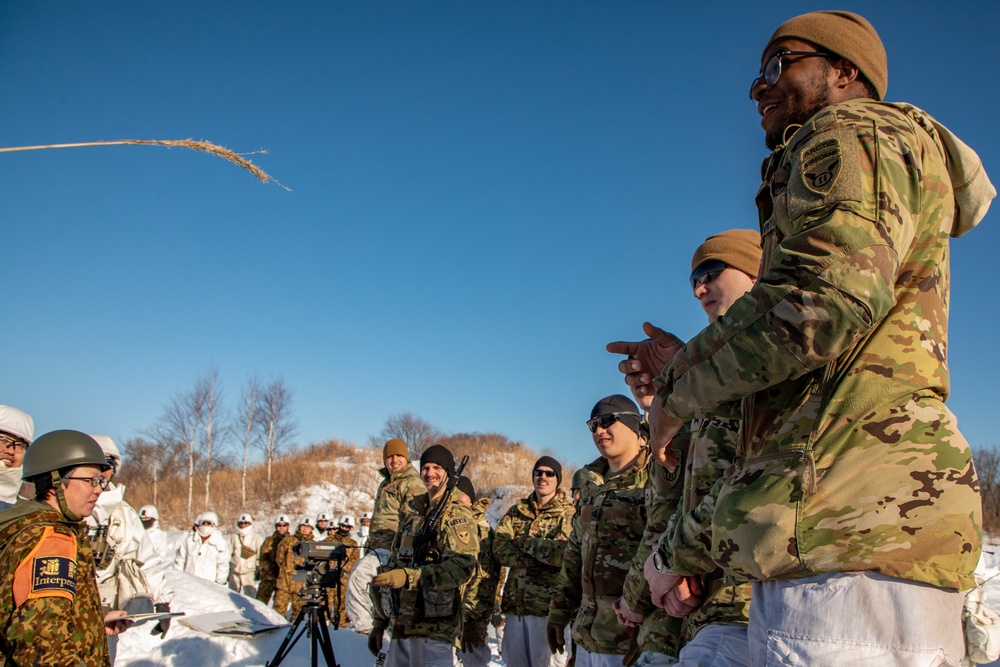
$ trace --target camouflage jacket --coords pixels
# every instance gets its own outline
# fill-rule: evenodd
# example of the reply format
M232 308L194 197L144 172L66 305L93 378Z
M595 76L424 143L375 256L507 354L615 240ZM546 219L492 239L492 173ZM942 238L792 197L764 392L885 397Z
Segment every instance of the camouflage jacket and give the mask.
M646 522L645 489L647 481L648 449L642 448L635 462L610 477L606 459L600 458L587 466L602 475L605 481L599 486L592 484L586 486L573 522L573 529L564 553L563 562L551 600L548 621L567 625L572 620L572 636L577 643L592 653L625 654L633 631L618 624L613 604L622 595L624 583L636 551L640 545Z
M415 538L420 534L425 518L432 509L427 493L416 496L408 504L402 515L403 519L392 545L392 555L387 565L381 571L403 568L407 575L406 586L399 591L399 612L391 622L393 636L397 638L421 637L456 645L462 633L463 613L463 600L465 587L475 574L479 549L477 521L471 510L459 500L461 493L455 488L445 507L440 530L431 544L429 561L415 564L412 559Z
M481 641L477 645L485 646L487 642L487 627L494 611L501 568L493 553L494 533L484 515L490 504L489 498L481 498L472 504L470 508L477 522L479 545L479 550L475 575L466 588L464 600L464 620L466 625L475 625Z
M743 427L735 466L721 487L712 524L713 558L736 577L758 580L797 578L817 573L867 570L942 587L969 588L981 548L981 508L971 451L944 402L950 390L946 351L949 290L949 234L959 236L977 223L995 192L989 184L971 193L966 180L983 169L974 153L918 109L855 99L820 110L764 163L757 200L763 241L761 275L751 290L680 350L656 382L665 411L683 420L716 413L723 404L742 399Z
M718 482L735 459L740 424L738 420L711 417L690 421L685 429L689 439L682 465L684 471L682 503L678 511L671 517L662 537L662 550L671 569L683 574L700 576L704 599L702 605L684 619L682 640L689 642L703 626L714 623L744 624L748 622L751 591L751 584L725 581L722 570L711 559L711 519L715 503L713 494L718 492Z
M574 508L560 489L546 506L539 509L533 493L513 505L497 526L493 546L494 555L501 565L509 567L501 605L501 612L518 616L547 616L553 590L562 565L564 552L572 529Z
M682 620L669 616L666 611L652 605L649 588L644 575L644 565L665 529L670 518L680 505L682 491L681 472L686 453L680 445L683 438L680 436L674 439L673 445L678 451L681 458L678 469L671 474L650 456L647 466L648 481L645 492L646 521L642 538L634 555L623 588L622 595L631 610L642 613L645 617L638 631L636 640L641 650L664 654L677 657L682 645Z
M280 540L276 549L275 559L278 567L279 573L276 584L277 589L285 591L297 591L302 587L302 583L293 581L292 576L296 570L296 566L300 566L305 562L304 558L295 556L292 547L300 541L309 542L313 541L311 534L307 537L296 531L295 533L286 535Z
M107 667L110 662L100 597L96 581L96 571L84 523L70 522L58 511L43 503L24 501L38 507L6 525L0 532L0 571L5 572L5 580L0 590L0 622L3 626L0 648L7 661L2 664L25 665Z
M276 557L277 557L277 548L283 535L276 531L265 538L260 549L259 556L260 577L262 581L269 580L276 580L279 573Z
M343 536L339 534L335 529L327 533L325 538L321 541L326 542L343 544L347 547L345 559L341 567L341 580L343 585L346 585L348 577L354 565L360 558L360 551L358 543L351 535Z
M376 494L368 541L366 546L367 550L382 549L390 549L400 522L400 513L414 497L426 493L426 488L413 465L408 462L402 469L390 474L386 468L379 469L379 473L383 478Z

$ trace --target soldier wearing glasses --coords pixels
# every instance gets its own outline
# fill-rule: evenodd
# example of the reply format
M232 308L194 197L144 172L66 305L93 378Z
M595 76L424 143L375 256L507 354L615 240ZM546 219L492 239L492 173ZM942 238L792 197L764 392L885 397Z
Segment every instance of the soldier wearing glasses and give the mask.
M505 621L501 652L509 667L561 667L566 664L567 654L552 654L544 637L550 599L572 528L574 509L561 488L562 465L552 457L543 456L535 462L532 471L533 493L516 503L498 523L493 544L493 554L500 565L510 568L504 589L501 608Z
M76 431L53 431L37 439L23 461L25 480L35 482L35 500L24 501L0 514L0 570L5 578L0 589L0 651L9 663L20 665L84 665L88 667L106 667L109 663L107 636L116 635L127 627L127 622L114 620L124 615L122 611L103 612L97 584L94 560L82 521L90 515L108 482L100 475L109 465L101 448L90 436Z
M0 405L0 509L15 503L22 487L22 463L25 453L33 438L34 430L33 419L26 413L12 406Z
M646 431L637 406L624 395L612 395L601 400L594 406L587 424L600 457L586 467L599 474L604 483L585 485L549 608L546 633L553 654L565 652L565 630L572 622L572 635L576 649L576 667L603 667L622 664L636 631L619 624L614 604L622 594L625 580L644 531L646 521L645 492L648 476L648 452Z

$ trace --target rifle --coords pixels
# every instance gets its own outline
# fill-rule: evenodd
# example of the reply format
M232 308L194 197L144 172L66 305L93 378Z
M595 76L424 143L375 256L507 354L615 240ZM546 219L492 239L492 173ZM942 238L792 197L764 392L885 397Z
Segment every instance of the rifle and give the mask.
M413 566L419 566L431 560L437 560L441 556L432 552L431 548L440 531L444 510L453 490L456 486L469 459L469 455L465 455L450 476L443 494L427 518L419 534L414 538L412 560Z

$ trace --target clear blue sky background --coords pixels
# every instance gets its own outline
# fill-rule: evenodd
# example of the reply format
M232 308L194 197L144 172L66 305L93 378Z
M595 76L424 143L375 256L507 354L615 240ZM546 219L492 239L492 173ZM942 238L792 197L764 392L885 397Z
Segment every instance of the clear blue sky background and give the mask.
M747 91L767 36L786 18L830 3L506 2L173 2L3 3L0 7L0 81L5 91L0 146L122 139L207 139L239 151L270 150L252 159L293 191L257 182L247 173L216 158L180 149L115 147L0 154L4 280L0 401L32 412L39 432L69 427L125 439L154 423L166 401L216 364L231 400L250 373L281 374L294 391L302 444L334 437L361 444L392 414L408 410L445 431L495 431L581 464L595 455L584 421L597 398L625 390L605 342L638 336L647 318L687 338L704 326L704 316L685 285L692 251L707 235L726 228L756 226L753 198L766 149ZM974 147L1000 182L1000 131L997 124L1000 3L906 2L841 3L866 15L879 29L890 56L889 98L921 105ZM1000 442L993 428L998 403L997 210L971 234L953 244L952 407L974 446Z

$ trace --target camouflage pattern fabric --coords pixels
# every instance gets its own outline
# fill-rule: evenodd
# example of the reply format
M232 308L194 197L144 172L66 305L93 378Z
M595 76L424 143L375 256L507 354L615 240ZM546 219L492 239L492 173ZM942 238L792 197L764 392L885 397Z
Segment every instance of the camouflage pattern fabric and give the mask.
M670 568L676 572L688 575L700 575L704 598L702 605L683 620L682 642L688 642L706 625L717 623L744 625L748 624L751 587L749 583L725 582L722 570L711 559L711 519L715 504L713 492L718 493L717 483L735 459L740 425L739 420L711 417L690 421L685 428L688 441L683 460L683 496L679 511L672 516L662 538L662 551Z
M260 578L257 599L267 604L275 590L279 572L276 557L277 548L282 535L276 531L264 539L261 547L258 561L260 570Z
M551 600L548 616L549 622L568 625L572 621L572 635L575 642L591 653L612 654L626 654L633 631L618 624L613 604L621 595L633 558L640 544L646 523L645 492L649 452L647 448L642 448L635 462L613 476L609 475L607 461L601 457L587 466L606 480L601 485L587 484L573 522L573 529L564 553L563 562Z
M763 249L761 276L750 292L681 349L657 381L658 396L668 413L685 420L714 413L722 404L742 398L743 428L735 467L720 489L712 525L713 557L731 575L750 580L789 579L827 572L871 571L946 588L970 589L981 546L981 506L971 452L948 408L947 323L949 296L949 234L957 236L970 227L956 203L944 146L926 114L868 100L852 100L821 109L764 163L758 197Z
M404 511L410 501L418 495L426 493L426 488L419 476L419 473L409 461L402 469L390 474L386 468L378 470L383 479L376 494L368 541L366 547L369 551L380 548L388 550L392 548L392 543L400 522L400 512Z
M337 591L333 588L327 588L327 598L331 621L335 616L338 620L338 627L342 628L346 627L349 621L346 610L347 583L354 564L360 559L360 551L357 541L349 535L341 536L335 530L328 533L323 541L327 542L344 544L347 548L346 557L342 565L340 580L341 584L338 602Z
M25 665L108 667L110 661L95 567L84 523L70 522L58 511L43 503L28 500L39 508L7 524L0 533L0 569L6 578L0 590L0 622L3 626L0 649L7 660L2 664ZM68 554L45 557L54 534L56 540L68 546L75 558Z
M684 455L682 452L679 468L671 474L650 456L647 466L648 481L645 491L646 522L642 537L631 563L623 588L623 596L630 609L645 616L635 639L640 650L677 657L682 644L682 620L669 616L666 611L652 605L649 588L644 576L644 566L660 536L666 528L670 518L679 507L683 488L682 477ZM681 452L682 448L673 445Z
M547 616L554 586L562 565L564 552L570 536L575 510L561 489L545 507L538 508L534 493L514 504L497 525L493 545L494 555L498 562L509 569L501 603L501 613L519 616Z
M392 555L388 563L381 571L402 568L407 572L407 585L399 591L399 612L391 621L393 638L426 638L457 646L462 632L463 597L465 585L471 580L476 570L479 551L478 526L472 511L459 501L462 492L454 489L444 509L441 529L431 545L431 559L425 563L412 563L412 551L415 539L422 529L426 517L432 509L427 493L415 497L408 504L403 513L404 518L393 542Z
M464 597L463 612L466 639L473 638L472 647L486 646L488 642L487 628L492 618L496 600L501 566L493 555L494 533L484 515L490 504L490 498L481 498L473 503L470 509L476 521L478 531L479 549L475 574L467 586Z
M277 579L274 609L284 615L290 603L292 607L290 619L294 620L303 606L304 602L298 594L304 583L291 580L296 565L302 565L305 559L294 555L292 548L298 541L313 542L311 533L308 537L297 531L293 534L288 534L281 539L276 550L276 560L279 570L279 575Z

